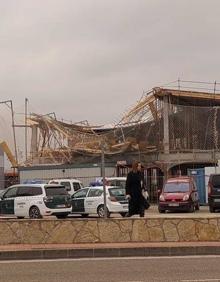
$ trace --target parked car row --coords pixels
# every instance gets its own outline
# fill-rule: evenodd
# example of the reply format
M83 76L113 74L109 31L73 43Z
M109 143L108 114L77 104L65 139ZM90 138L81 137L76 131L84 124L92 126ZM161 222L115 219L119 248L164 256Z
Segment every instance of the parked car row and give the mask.
M20 185L15 185L8 188L0 195L0 215L14 215L18 218L30 217L31 218L40 218L44 216L54 215L58 218L65 218L69 213L81 214L84 218L90 214L96 214L100 217L104 217L104 207L103 186L94 187L80 188L71 195L68 192L64 185L54 184L18 184ZM107 214L109 217L111 213L120 213L123 217L128 211L128 202L125 198L125 189L121 187L110 186L106 186Z
M49 181L49 184L23 184L13 185L0 193L0 215L13 215L19 218L29 217L32 218L40 218L44 216L54 215L58 218L66 218L70 213L75 214L79 214L83 217L87 217L90 214L96 214L100 217L104 217L104 205L103 186L83 187L81 182L75 179L57 179ZM160 192L158 206L158 211L163 214L167 211L180 210L192 212L199 209L199 194L193 177L177 177L168 179L164 184L163 188ZM125 184L126 178L116 179L107 179L106 194L107 216L110 216L111 213L118 213L124 217L128 211L128 202L125 196ZM212 174L209 179L208 188L208 200L210 213L220 209L220 174Z

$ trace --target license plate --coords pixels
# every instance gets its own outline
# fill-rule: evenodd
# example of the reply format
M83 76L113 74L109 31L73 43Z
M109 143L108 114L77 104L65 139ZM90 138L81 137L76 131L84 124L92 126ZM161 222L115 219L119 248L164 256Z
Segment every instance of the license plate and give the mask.
M177 203L170 203L169 206L171 206L176 207L180 205Z
M214 202L220 202L220 199L214 199Z
M57 205L57 208L65 208L67 206L64 204L60 204L62 205Z

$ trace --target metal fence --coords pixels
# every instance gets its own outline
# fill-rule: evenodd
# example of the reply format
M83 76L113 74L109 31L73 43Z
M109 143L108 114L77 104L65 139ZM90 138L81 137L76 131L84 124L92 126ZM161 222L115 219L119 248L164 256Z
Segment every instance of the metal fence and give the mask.
M173 151L180 151L205 150L219 150L220 146L220 107L214 106L207 107L189 106L177 105L173 105L170 110L169 119L169 128L170 150Z

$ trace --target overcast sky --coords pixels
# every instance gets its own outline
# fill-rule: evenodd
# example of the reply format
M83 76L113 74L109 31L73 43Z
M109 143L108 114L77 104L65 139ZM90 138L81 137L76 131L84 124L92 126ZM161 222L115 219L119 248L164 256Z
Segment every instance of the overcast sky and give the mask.
M1 100L13 99L15 111L19 113L23 112L25 96L29 99L29 111L44 114L51 112L56 112L58 118L75 122L86 119L92 124L102 124L109 123L120 117L123 112L137 101L145 90L180 78L190 80L209 81L220 80L219 74L220 58L219 54L220 46L219 28L220 24L220 1L215 0L94 0L0 0L0 84ZM5 118L1 116L0 125Z

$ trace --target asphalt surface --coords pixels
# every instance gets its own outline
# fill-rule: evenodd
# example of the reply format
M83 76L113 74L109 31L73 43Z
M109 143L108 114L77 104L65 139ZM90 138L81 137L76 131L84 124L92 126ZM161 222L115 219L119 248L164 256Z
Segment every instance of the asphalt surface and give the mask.
M167 212L164 214L160 214L156 205L151 205L151 207L149 209L145 211L145 217L150 217L167 218L175 216L176 217L189 217L187 218L196 217L218 217L220 216L220 212L210 213L209 210L208 206L200 206L200 210L193 213L185 212L180 212L182 211L176 212ZM67 217L72 218L82 218L81 215L75 214L71 214ZM0 215L0 219L6 219L15 218L17 217L11 216L6 216L2 215L1 217ZM120 214L114 213L116 214L111 214L111 218L122 218ZM92 214L87 218L96 218L99 216L96 214ZM46 218L50 219L53 218L57 218L53 216L47 216L49 217L44 217L44 219ZM136 215L131 218L137 218L140 216Z
M13 282L41 282L59 282L63 281L68 282L114 282L144 282L142 281L169 282L191 282L200 281L209 282L220 281L220 256L215 256L209 257L167 257L163 258L157 257L151 258L134 258L130 259L126 258L114 259L93 259L46 261L36 261L4 262L0 262L0 281L4 282L8 281Z

